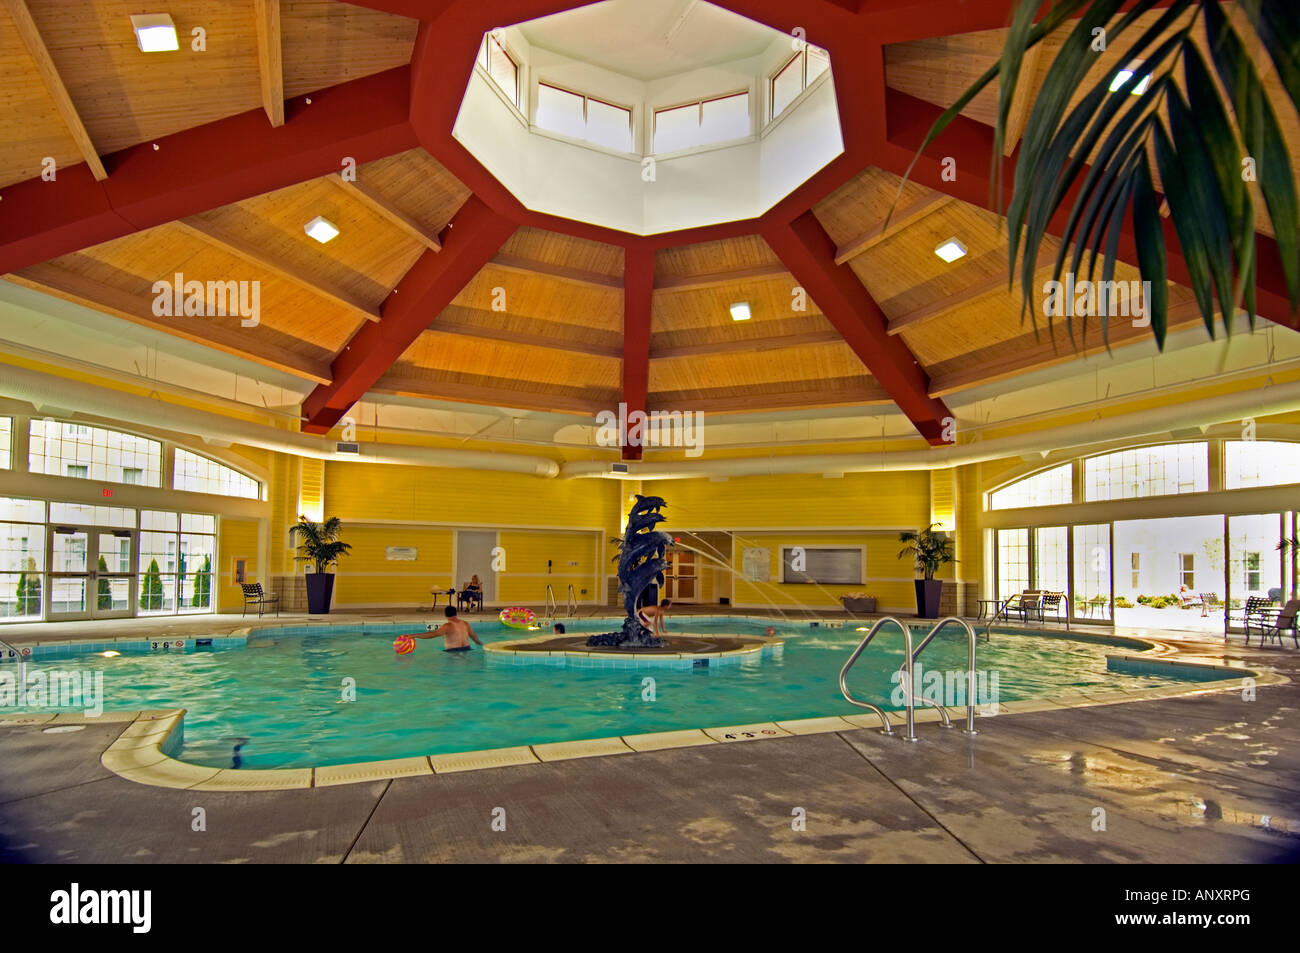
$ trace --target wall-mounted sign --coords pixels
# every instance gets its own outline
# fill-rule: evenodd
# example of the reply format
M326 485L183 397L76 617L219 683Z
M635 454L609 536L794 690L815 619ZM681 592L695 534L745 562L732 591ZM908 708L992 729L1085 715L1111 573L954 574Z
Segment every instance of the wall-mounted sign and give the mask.
M418 549L415 547L390 546L386 548L386 560L391 561L416 561L418 554Z
M742 572L745 579L752 582L769 582L771 553L769 548L754 547L756 548L745 548L742 553Z

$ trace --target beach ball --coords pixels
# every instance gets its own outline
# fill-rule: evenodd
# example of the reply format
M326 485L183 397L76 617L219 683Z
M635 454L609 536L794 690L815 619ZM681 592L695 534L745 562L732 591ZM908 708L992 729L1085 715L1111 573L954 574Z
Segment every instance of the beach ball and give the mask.
M400 636L394 641L393 645L395 650L398 655L404 655L412 653L415 649L415 639L408 635L404 636Z

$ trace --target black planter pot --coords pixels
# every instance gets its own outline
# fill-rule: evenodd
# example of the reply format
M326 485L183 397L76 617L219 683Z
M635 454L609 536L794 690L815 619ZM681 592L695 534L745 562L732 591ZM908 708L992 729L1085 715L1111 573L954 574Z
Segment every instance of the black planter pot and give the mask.
M305 574L309 614L329 614L335 575L331 573L321 573L317 572Z
M922 618L933 619L938 617L942 585L942 580L922 580L914 581L918 616Z

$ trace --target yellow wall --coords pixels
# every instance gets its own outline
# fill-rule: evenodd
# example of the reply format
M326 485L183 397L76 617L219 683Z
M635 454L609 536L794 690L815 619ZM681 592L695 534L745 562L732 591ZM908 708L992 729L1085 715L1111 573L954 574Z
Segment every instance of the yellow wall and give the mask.
M352 546L351 552L340 560L336 572L334 604L340 606L412 606L431 604L431 588L446 589L452 587L453 535L451 530L426 527L386 527L348 526L345 519L343 539ZM418 557L413 561L387 560L387 547L415 547Z
M702 480L647 481L643 492L666 498L664 530L727 530L736 534L734 553L729 553L730 570L743 573L743 550L747 545L770 548L770 583L755 583L733 576L730 587L720 575L728 571L720 566L705 578L701 601L717 602L715 593L732 589L732 605L839 608L839 596L856 591L875 596L882 608L914 611L913 571L909 561L897 559L899 529L927 526L930 518L930 475L925 471L847 474L839 478L825 478L821 474L737 477L721 482ZM780 547L798 545L866 546L866 580L863 584L821 587L807 584L781 584Z
M344 520L422 522L492 527L606 528L612 503L620 492L614 481L549 479L523 474L442 468L328 462L325 467L325 506L327 515L338 515Z
M247 559L246 571L248 582L260 582L269 590L267 582L260 574L258 546L258 520L221 518L218 534L218 562L214 569L216 577L217 612L241 611L243 606L242 591L232 575L234 558L243 557Z
M667 500L665 528L689 530L795 527L852 527L913 528L926 525L929 515L929 477L925 471L845 474L842 478L825 478L821 474L733 477L722 483L703 479L645 482L645 494L662 496Z
M437 468L330 462L324 468L323 500L325 516L338 516L344 523L344 538L354 548L337 566L335 606L409 606L430 604L430 588L460 588L469 576L455 565L456 529L497 531L506 566L497 576L496 603L541 606L547 584L552 585L558 605L564 606L570 583L580 603L597 603L601 598L603 540L611 533L609 525L623 489L609 480L562 481L519 474ZM386 560L386 546L415 546L419 555L414 562Z
M504 603L540 604L548 584L552 585L558 606L565 606L568 585L573 584L578 602L595 602L599 599L600 581L597 561L598 547L603 541L604 532L502 531L499 535L499 544L504 551L506 570L497 575L497 601ZM551 573L547 571L547 559L552 561Z
M733 577L733 605L741 607L776 607L839 608L841 596L852 593L863 593L877 598L879 610L914 610L915 601L910 562L896 558L900 547L896 533L863 531L836 533L784 532L745 532L736 534L735 549L731 567L741 576ZM861 583L829 586L782 582L781 548L791 546L808 546L865 547L865 581ZM751 582L743 577L743 549L752 547L769 548L769 582Z

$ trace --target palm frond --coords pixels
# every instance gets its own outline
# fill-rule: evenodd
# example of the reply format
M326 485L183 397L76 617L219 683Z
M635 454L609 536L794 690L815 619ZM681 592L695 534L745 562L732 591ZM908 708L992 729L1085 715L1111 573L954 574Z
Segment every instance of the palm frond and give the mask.
M1274 232L1292 312L1300 301L1300 206L1287 142L1246 43L1256 43L1273 60L1283 92L1300 111L1300 5L1290 0L1238 0L1239 22L1254 34L1244 40L1223 10L1226 0L1056 0L1037 24L1041 0L1016 0L1001 57L934 122L903 182L926 149L994 77L999 80L990 199L1008 223L1009 284L1019 280L1025 312L1046 314L1049 330L1056 315L1034 282L1043 242L1056 230L1061 240L1051 276L1058 288L1067 262L1077 283L1085 263L1090 287L1100 261L1103 293L1081 317L1097 316L1107 340L1115 302L1109 296L1122 246L1132 248L1145 293L1141 307L1161 348L1168 327L1168 256L1163 215L1169 216L1196 304L1212 337L1218 312L1226 331L1239 308L1254 322L1258 271L1256 230L1261 219L1247 170L1254 169ZM1073 16L1078 16L1046 72L1024 125L1011 197L1002 205L1002 147L1025 52ZM1112 50L1123 38L1128 45L1090 88L1086 82L1096 66L1099 34ZM1074 311L1064 311L1067 336L1075 339ZM1203 29L1205 54L1198 42L1197 27ZM1157 169L1164 196L1155 190Z

